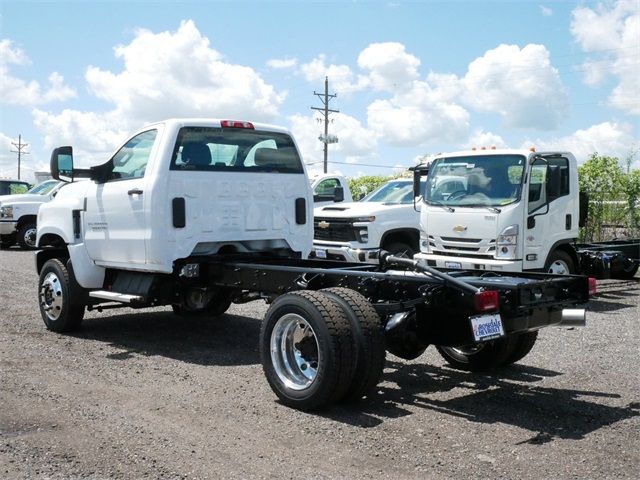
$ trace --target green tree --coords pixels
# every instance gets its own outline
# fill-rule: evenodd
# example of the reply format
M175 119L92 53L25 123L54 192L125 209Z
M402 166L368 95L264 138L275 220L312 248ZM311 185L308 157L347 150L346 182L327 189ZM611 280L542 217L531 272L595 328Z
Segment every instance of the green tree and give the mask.
M374 176L368 175L370 176L363 176L349 179L349 187L354 199L360 199L380 186L396 176L384 176L380 175Z
M606 225L617 225L625 222L625 209L620 206L624 204L625 192L625 175L616 157L602 156L595 153L579 168L579 176L580 190L588 192L589 198L589 214L586 226L581 233L581 240L586 241L602 241L606 235L605 231Z

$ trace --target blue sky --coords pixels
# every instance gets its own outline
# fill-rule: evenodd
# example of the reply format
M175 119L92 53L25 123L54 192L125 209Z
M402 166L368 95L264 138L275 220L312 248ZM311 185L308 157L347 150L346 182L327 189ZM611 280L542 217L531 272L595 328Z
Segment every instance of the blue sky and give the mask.
M330 92L338 95L329 105L341 113L332 115L330 129L340 140L329 148L329 170L351 175L390 174L397 168L412 166L420 156L475 146L530 147L573 150L581 163L594 151L640 164L639 142L640 88L640 2L629 0L595 2L368 1L314 2L114 1L0 1L0 178L17 176L16 154L10 151L19 134L29 146L22 164L22 177L30 178L33 170L47 169L51 149L62 144L74 145L79 163L96 164L105 161L130 132L147 123L171 117L193 116L261 121L290 127L311 170L321 169L322 145L317 138L324 127L310 106L322 106L313 92L321 92L328 75Z

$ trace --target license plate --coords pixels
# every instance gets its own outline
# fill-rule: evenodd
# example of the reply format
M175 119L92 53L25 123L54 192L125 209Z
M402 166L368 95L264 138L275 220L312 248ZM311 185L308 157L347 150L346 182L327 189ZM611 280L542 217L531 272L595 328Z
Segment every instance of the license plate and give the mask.
M505 335L500 315L496 313L497 314L488 314L470 317L471 324L475 341L478 342L486 341L501 337Z
M323 249L317 249L315 250L316 258L325 259L327 258L327 251Z
M445 264L445 268L456 269L462 269L462 266L460 262L454 262L446 261Z

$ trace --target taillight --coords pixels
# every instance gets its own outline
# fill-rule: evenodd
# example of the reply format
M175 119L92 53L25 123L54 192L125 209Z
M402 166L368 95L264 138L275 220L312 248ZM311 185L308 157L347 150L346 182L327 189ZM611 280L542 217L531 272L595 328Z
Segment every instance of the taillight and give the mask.
M220 123L223 128L235 128L254 129L254 125L253 124L249 122L230 120L222 120Z
M596 278L592 277L588 277L588 292L589 296L593 296L596 295L597 291L597 283Z
M476 310L482 312L487 311L498 310L499 306L499 295L497 291L480 291L474 294L474 298L475 306Z

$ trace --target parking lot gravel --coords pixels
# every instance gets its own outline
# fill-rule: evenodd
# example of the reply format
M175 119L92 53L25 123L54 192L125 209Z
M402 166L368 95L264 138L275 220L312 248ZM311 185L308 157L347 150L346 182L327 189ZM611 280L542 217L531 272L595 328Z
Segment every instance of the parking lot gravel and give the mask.
M437 479L482 478L637 478L640 468L640 277L630 281L599 281L600 294L588 304L587 328L544 328L533 351L517 365L489 374L473 374L449 368L432 347L415 361L407 362L388 354L382 383L375 394L355 406L342 406L316 413L304 413L280 405L264 378L258 352L259 325L267 306L260 302L232 306L220 319L185 320L174 315L169 307L141 310L121 309L87 313L80 332L63 336L46 331L37 307L37 280L32 251L0 250L0 477L6 479L82 479L349 478Z

